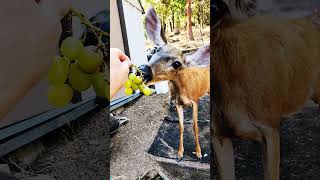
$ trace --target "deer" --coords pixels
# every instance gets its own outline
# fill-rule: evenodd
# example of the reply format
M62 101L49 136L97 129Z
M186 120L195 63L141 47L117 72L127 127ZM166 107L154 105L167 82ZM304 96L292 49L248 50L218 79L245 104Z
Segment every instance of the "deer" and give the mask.
M210 93L210 69L209 65L210 53L210 45L205 45L199 49L192 55L184 56L180 50L168 43L162 30L160 21L153 7L150 7L146 12L146 16L145 25L147 34L149 38L153 43L155 47L151 56L149 56L149 60L147 64L142 65L139 67L142 72L145 82L149 85L162 81L169 81L169 87L172 97L175 101L179 122L179 133L178 162L182 161L184 150L183 142L184 122L183 106L192 106L193 110L193 124L194 136L196 147L195 149L196 157L200 160L202 156L201 152L201 148L198 135L198 101L200 97ZM196 59L200 59L202 63L197 64Z
M237 0L214 0L212 4L211 13L213 17L211 27L211 82L214 97L211 101L211 107L212 111L210 124L211 138L211 148L214 152L215 160L217 167L219 179L224 180L235 180L235 174L233 144L230 138L235 137L245 140L259 141L262 147L264 180L278 180L280 175L280 137L279 130L282 117L300 110L310 98L319 104L320 98L320 30L314 22L312 16L296 18L282 18L265 15L259 15L255 13L256 1L252 0L243 1Z

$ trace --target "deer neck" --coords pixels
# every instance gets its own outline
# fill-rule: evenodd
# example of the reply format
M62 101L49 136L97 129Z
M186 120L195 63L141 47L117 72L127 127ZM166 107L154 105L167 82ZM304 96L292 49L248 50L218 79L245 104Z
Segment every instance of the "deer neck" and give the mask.
M202 96L206 94L209 87L209 81L210 77L209 72L209 67L207 68L184 67L178 71L175 78L171 80L171 82L173 86L175 94L179 101L183 102L183 104L190 104L191 101L195 101Z

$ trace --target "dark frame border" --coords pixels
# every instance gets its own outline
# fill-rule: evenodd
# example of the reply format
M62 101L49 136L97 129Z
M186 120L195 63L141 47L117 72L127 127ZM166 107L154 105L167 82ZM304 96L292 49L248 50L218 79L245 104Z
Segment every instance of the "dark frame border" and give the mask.
M124 14L124 12L122 0L117 0L117 4L119 16L120 22L121 30L123 41L125 54L130 58L130 52L128 40L126 26Z

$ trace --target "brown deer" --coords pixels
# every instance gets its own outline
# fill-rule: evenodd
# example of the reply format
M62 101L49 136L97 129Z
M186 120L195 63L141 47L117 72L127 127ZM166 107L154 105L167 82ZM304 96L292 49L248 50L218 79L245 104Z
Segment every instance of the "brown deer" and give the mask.
M184 128L183 119L184 121L183 108L184 105L192 105L193 109L193 126L196 148L196 155L199 160L202 156L201 153L201 149L198 136L198 126L197 122L198 118L198 99L210 92L210 70L208 65L209 63L210 50L208 45L201 48L195 53L186 59L184 59L182 52L173 46L167 43L165 37L161 32L161 28L160 21L154 9L153 8L149 8L146 13L146 23L145 21L147 35L154 44L156 46L155 51L152 55L147 65L140 66L140 68L143 72L145 80L150 84L156 83L156 82L168 80L170 85L171 95L175 100L179 121L180 137L180 141L178 153L178 161L182 159L184 151L183 142L183 134ZM206 63L207 67L196 67L194 64L197 58L204 62L201 65ZM192 64L195 67L188 67L188 63Z
M220 179L225 180L235 180L234 158L231 137L257 141L261 143L263 151L264 176L266 180L278 180L280 171L280 141L279 128L282 116L299 110L310 97L316 102L320 103L320 32L310 17L291 19L284 19L260 15L250 16L255 6L255 1L225 0L215 0L212 7L213 23L211 27L211 64L214 96L211 106L213 112L211 120L212 147L214 151Z

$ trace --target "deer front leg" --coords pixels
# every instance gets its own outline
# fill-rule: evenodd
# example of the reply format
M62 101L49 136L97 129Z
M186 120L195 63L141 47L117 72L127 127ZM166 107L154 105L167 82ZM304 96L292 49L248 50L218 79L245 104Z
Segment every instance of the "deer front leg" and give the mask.
M202 156L201 151L201 147L199 142L198 125L198 104L197 102L193 102L193 127L195 140L196 146L196 155L198 159L201 159Z
M264 140L262 143L263 152L264 158L263 156L264 175L264 179L267 180L279 180L280 172L280 139L279 130L277 129L272 128L268 127L261 128L261 129L264 136Z
M181 105L176 105L177 113L178 113L179 123L179 136L180 140L179 142L178 157L178 161L181 161L182 160L184 151L183 140L184 124L182 123L184 123L183 106Z
M213 135L211 141L213 145L213 147L215 158L216 163L219 177L220 180L235 180L235 171L234 160L233 145L231 139L226 137L218 137L215 135Z

